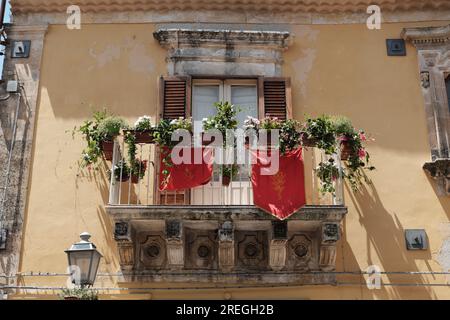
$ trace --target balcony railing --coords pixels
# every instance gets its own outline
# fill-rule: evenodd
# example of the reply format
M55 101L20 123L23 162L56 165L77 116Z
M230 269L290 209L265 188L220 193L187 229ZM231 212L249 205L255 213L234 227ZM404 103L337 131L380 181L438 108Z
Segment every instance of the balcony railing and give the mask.
M115 140L112 164L109 199L109 205L133 206L172 205L215 206L253 206L253 194L251 182L249 177L250 169L250 164L240 165L237 175L231 179L231 183L227 186L222 185L222 178L219 172L219 165L214 165L213 177L208 184L185 191L158 191L159 172L158 167L159 159L158 146L153 144L136 144L137 150L136 155L138 159L147 161L147 167L144 177L134 183L131 179L121 182L124 173L120 171L120 178L115 177L113 169L123 160L127 157L127 147L122 136ZM314 170L321 161L327 161L330 156L317 148L308 147L303 149L303 154L305 173L305 187L307 205L344 205L342 178L335 179L334 186L336 191L334 195L329 194L323 195L319 192L320 182ZM332 157L339 168L341 164L339 155L335 153Z

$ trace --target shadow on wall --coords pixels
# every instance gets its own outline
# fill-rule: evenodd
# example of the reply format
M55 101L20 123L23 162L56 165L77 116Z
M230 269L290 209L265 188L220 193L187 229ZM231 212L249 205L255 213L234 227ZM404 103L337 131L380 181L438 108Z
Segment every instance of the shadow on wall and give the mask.
M449 196L445 196L439 195L438 187L437 183L438 183L435 179L431 178L428 174L426 174L427 178L435 193L437 198L439 201L444 211L447 215L447 216L450 221L450 198Z
M355 207L361 226L365 228L367 236L367 261L368 265L379 265L382 272L389 272L402 271L415 272L419 271L414 261L420 259L425 260L431 260L431 255L429 251L407 251L404 238L404 230L400 222L396 217L395 213L390 213L383 205L380 199L377 191L373 184L362 185L359 193L348 192ZM420 286L428 282L420 275L402 275L388 274L382 277L382 290L373 290L367 291L370 296L364 298L373 298L384 295L384 290L389 290L389 298L400 299L408 298L402 295L409 294L409 290L405 290L400 287L394 286L390 287L383 286L384 279L387 279L387 283L400 283L417 284L418 286L414 286L414 295L423 299L427 299L436 298L430 287ZM374 253L380 262L379 262L371 255ZM430 265L428 270L431 271Z

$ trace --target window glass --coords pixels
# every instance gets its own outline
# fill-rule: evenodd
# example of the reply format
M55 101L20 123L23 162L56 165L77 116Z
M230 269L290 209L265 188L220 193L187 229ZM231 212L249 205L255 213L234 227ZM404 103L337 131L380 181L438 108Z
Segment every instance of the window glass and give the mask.
M257 90L256 86L250 85L231 85L231 100L230 102L236 106L239 106L241 110L237 115L238 127L242 127L247 116L251 116L258 119L257 96Z
M219 85L193 85L192 102L192 117L193 121L201 121L203 118L207 118L215 115L216 111L214 104L222 99L219 96L220 90Z

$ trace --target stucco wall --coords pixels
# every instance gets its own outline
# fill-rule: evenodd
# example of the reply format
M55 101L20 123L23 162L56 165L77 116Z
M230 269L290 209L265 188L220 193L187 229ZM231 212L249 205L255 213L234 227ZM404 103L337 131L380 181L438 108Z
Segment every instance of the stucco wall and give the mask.
M295 37L294 43L285 54L284 75L292 77L294 117L301 120L305 114L317 115L322 113L341 114L351 117L355 124L373 135L376 141L368 147L377 170L370 174L374 184L363 188L361 194L353 194L346 189L345 199L350 210L344 222L344 236L340 241L337 262L337 271L360 271L373 264L379 265L383 271L443 271L436 258L443 241L449 236L450 198L437 198L433 184L421 168L430 157L415 48L408 44L406 57L387 57L385 38L398 38L402 28L409 26L443 25L431 22L411 24L383 24L382 30L370 31L363 25L294 25L289 28ZM132 121L144 113L155 117L157 104L157 77L166 73L165 52L152 37L155 26L148 24L128 24L124 25L84 25L80 31L71 31L62 26L50 26L45 40L41 73L40 90L26 222L20 270L24 272L64 272L66 267L65 249L76 239L81 231L87 230L93 235L92 239L104 256L100 272L118 272L118 264L111 223L103 208L108 196L108 178L103 171L80 172L76 163L84 144L79 137L72 139L71 130L91 114L92 105L98 108L105 106L112 112L123 116ZM308 287L272 289L228 289L235 298L404 298L450 298L450 293L447 287L384 287L380 290L366 290L364 283L361 289L358 285L318 288ZM417 252L406 251L403 230L407 228L425 228L429 238L430 250ZM445 275L383 275L383 281L390 283L446 283ZM206 291L154 291L152 297L222 298L224 290ZM61 285L66 279L56 277L38 278L24 277L23 284ZM360 276L340 276L340 281L356 284L362 280ZM115 278L101 280L114 285Z

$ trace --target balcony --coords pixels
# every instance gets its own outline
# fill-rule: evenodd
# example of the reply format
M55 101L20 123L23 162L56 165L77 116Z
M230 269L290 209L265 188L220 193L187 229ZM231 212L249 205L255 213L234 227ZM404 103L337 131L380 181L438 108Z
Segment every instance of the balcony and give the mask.
M161 192L157 190L159 154L157 145L137 144L137 158L148 161L147 169L143 178L133 182L111 173L109 201L106 210L115 223L115 236L118 246L121 267L127 281L160 281L177 282L182 281L207 282L213 279L217 283L284 283L307 284L329 284L335 281L334 275L327 272L335 269L336 243L340 236L340 222L348 211L343 202L342 179L334 181L335 195L322 196L318 190L320 183L313 170L319 162L327 157L321 150L314 148L304 149L305 185L307 204L286 220L281 221L253 205L253 190L248 176L250 165L242 165L227 187L222 184L222 178L215 166L212 181L205 185L180 192ZM112 169L127 153L127 147L120 136L114 143ZM339 164L338 156L334 155L335 160Z

